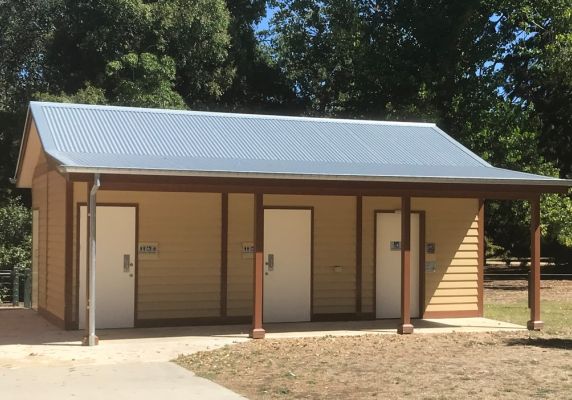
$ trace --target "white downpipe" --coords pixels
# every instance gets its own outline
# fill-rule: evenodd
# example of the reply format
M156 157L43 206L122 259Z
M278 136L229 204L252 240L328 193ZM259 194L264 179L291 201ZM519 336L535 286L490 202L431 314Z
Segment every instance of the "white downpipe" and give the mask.
M96 217L96 195L100 185L100 174L94 174L94 183L90 191L89 206L89 247L89 292L87 304L88 318L87 346L93 346L98 344L98 339L95 333L95 315L96 309L95 305L96 297Z

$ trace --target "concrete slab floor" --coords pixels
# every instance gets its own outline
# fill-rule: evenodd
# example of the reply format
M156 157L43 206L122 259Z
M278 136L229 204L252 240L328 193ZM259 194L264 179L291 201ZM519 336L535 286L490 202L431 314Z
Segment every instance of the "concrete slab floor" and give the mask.
M94 347L81 346L82 331L65 331L49 323L30 309L1 309L0 311L0 386L3 398L33 399L37 398L57 400L79 398L86 400L108 398L127 398L154 399L166 396L170 399L240 399L240 396L212 382L197 377L189 371L169 362L180 354L187 354L240 342L248 341L249 325L130 329L97 330L101 343ZM398 320L376 320L371 321L293 323L265 325L268 338L311 337L329 335L395 334ZM457 331L472 332L511 330L526 330L522 326L481 318L432 320L413 320L416 334L453 332Z
M99 330L100 344L94 347L81 346L82 331L64 331L52 325L32 310L24 309L0 309L0 368L14 368L34 366L68 366L170 361L180 354L188 354L248 340L249 325L155 328L119 329ZM368 321L288 323L280 324L266 324L267 338L310 337L329 335L338 336L372 334L395 334L398 320L375 320ZM454 318L456 319L414 320L415 334L456 332L482 332L516 330L526 330L526 328L518 325L482 318Z

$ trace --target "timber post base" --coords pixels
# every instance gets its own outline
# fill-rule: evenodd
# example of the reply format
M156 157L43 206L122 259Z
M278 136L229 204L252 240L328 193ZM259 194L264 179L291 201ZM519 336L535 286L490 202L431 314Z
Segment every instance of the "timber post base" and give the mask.
M82 340L82 345L85 346L95 346L99 344L99 337L95 335L96 336L91 337L91 338L88 336L84 336Z
M398 331L399 334L412 334L414 330L414 326L411 324L400 324L397 331Z
M536 321L531 320L527 322L527 329L533 331L539 331L543 329L544 327L544 323L545 322L536 320Z
M251 333L250 334L250 338L255 339L264 339L265 337L265 330L263 329L252 329Z

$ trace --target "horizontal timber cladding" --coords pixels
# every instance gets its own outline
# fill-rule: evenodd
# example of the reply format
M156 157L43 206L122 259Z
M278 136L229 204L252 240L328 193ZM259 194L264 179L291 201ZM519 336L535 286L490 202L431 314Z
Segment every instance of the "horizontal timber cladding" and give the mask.
M46 309L51 313L57 317L63 319L65 318L65 303L66 245L66 220L65 216L66 210L66 179L55 170L49 170L47 178L47 202L48 206L47 221L47 286Z
M250 194L229 194L228 203L228 236L227 252L228 256L227 307L227 316L243 316L252 315L253 299L253 254L243 253L243 244L247 245L254 242L254 195Z
M281 206L287 207L298 206L313 207L314 211L313 287L312 310L313 314L329 314L354 313L356 305L356 252L356 201L355 197L331 196L281 195L264 195L264 206L276 207Z
M425 262L434 263L435 272L425 272L425 314L436 316L445 315L472 316L477 315L478 307L479 286L478 281L479 264L478 211L479 203L477 199L417 198L412 198L412 211L425 211L425 242L435 244L435 254L425 254ZM364 312L372 312L374 308L374 273L375 269L374 258L374 228L375 210L399 210L401 200L397 197L363 197L363 258L362 299Z
M419 199L415 202L426 211L426 232L427 242L435 244L435 255L426 255L427 261L434 261L436 266L435 272L426 272L425 303L427 313L439 311L449 311L453 312L468 311L474 312L478 310L478 292L483 289L478 287L478 283L479 259L478 254L479 246L478 217L479 201L475 199Z
M126 203L139 205L139 242L151 242L158 243L158 257L139 256L137 268L138 280L136 320L161 319L183 319L209 317L218 317L220 313L221 239L221 193L175 193L103 191L97 193L97 204L117 204ZM76 191L75 200L85 203L87 192L80 196L81 189Z
M44 156L43 160L39 162L34 175L32 187L32 208L38 210L38 278L38 308L46 308L47 293L46 289L47 281L47 256L48 216L47 207L48 203L47 184L47 165Z
M65 217L66 203L66 179L56 171L50 167L45 157L42 153L34 174L32 189L32 207L39 211L38 223L38 308L59 321L63 321L65 317L65 238L66 221Z

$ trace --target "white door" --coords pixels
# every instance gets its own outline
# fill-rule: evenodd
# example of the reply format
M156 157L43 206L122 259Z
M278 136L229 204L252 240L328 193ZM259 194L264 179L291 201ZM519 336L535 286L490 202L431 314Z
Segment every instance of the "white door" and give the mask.
M136 221L136 207L98 206L96 214L96 279L95 302L96 328L121 328L134 326L135 265L136 247L135 239ZM87 314L86 310L87 260L86 248L88 244L87 206L81 206L80 211L80 260L79 325L80 329L85 328Z
M312 219L310 210L288 209L266 209L264 213L264 293L263 316L264 322L288 322L309 321L311 317L311 249Z
M38 280L39 278L38 270L39 262L39 210L33 210L32 215L32 299L32 309L37 310L38 308L38 296L39 284Z
M397 212L393 213L377 213L376 252L376 318L399 318L401 313L401 253L400 249L401 237L401 213ZM411 297L410 304L411 317L419 317L419 214L411 213L411 230L410 269L411 273L410 286Z

